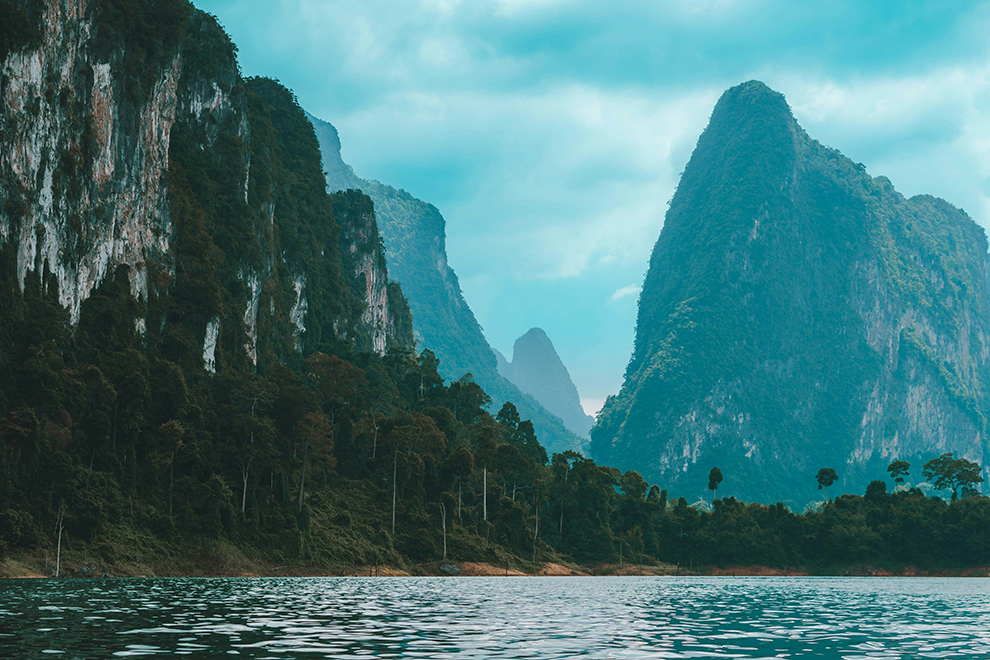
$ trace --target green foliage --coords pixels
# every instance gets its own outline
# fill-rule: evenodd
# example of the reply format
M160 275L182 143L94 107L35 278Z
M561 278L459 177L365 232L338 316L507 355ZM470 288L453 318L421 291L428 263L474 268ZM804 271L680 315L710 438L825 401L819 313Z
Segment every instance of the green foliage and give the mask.
M910 462L901 460L896 460L889 464L887 468L891 478L898 484L904 483L904 478L909 475Z
M948 452L924 464L922 472L925 479L929 482L938 490L948 489L952 491L951 500L955 501L958 497L958 488L972 489L975 485L984 481L979 465L964 458L956 459L953 452Z
M721 472L718 467L713 467L709 474L708 489L713 491L713 494L717 490L718 486L723 480L723 476Z
M839 478L835 470L831 468L821 468L817 474L816 479L819 489L826 489L832 485Z
M104 0L96 4L93 23L94 31L94 48L97 57L106 62L121 53L123 68L123 86L128 97L133 101L142 100L150 93L152 86L175 55L184 35L184 28L193 11L192 5L186 0L160 0L156 2L148 2L141 0Z

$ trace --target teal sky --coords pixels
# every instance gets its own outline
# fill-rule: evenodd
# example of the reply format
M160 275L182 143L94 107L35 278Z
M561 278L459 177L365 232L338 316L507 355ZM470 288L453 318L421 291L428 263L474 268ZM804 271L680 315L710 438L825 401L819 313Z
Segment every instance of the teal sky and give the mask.
M632 347L638 294L669 198L720 93L738 82L758 78L786 96L799 122L814 138L865 164L872 175L886 175L904 195L929 193L949 200L987 228L990 216L990 3L959 0L879 2L834 0L821 2L708 0L591 2L582 0L198 0L198 7L217 16L237 44L244 74L275 77L294 90L304 108L339 128L344 158L360 176L388 183L436 205L446 217L449 260L491 344L510 357L514 339L536 325L549 334L591 412L619 388Z

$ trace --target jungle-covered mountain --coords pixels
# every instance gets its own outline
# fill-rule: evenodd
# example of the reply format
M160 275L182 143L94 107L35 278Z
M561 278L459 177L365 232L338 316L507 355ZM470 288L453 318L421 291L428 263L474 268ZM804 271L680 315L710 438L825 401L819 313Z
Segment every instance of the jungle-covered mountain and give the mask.
M583 411L578 391L571 378L567 369L556 352L551 340L541 328L532 328L514 342L511 362L495 349L499 372L524 392L533 396L548 410L558 416L571 431L585 438L596 420Z
M543 444L551 451L581 450L584 441L560 419L558 411L549 409L499 373L494 351L485 338L481 327L463 296L456 274L448 264L445 248L445 220L435 206L378 181L362 179L341 159L339 134L331 124L309 115L319 140L328 186L331 191L361 190L374 201L379 226L387 253L390 274L403 288L414 317L418 346L432 351L440 360L439 372L445 379L456 380L468 373L492 398L494 410L509 400L516 406L523 417L531 419Z
M709 468L718 466L726 479L719 492L755 501L802 504L818 495L814 476L821 467L835 468L846 492L859 491L895 458L911 461L950 451L981 464L986 464L990 345L987 241L983 231L962 211L927 194L905 199L885 177L871 177L863 166L810 138L795 120L783 96L755 80L727 90L717 104L680 181L653 252L639 302L635 345L620 393L608 399L592 433L591 455L607 464L638 469L648 478L696 498L705 492Z
M220 573L244 565L319 566L361 563L399 566L452 554L464 560L513 561L554 557L566 546L578 556L614 552L608 522L577 485L607 496L616 475L575 454L556 459L562 485L574 464L583 466L557 500L559 527L537 534L540 506L552 515L549 459L531 423L506 403L492 417L490 397L470 377L444 383L431 351L414 352L412 317L399 285L390 282L371 198L353 190L328 194L315 132L291 92L272 79L241 77L233 44L215 20L183 0L37 3L0 1L0 97L0 441L0 564L15 555L42 567L60 554L70 566L91 560L107 572Z
M355 191L327 195L316 135L290 91L270 79L241 77L233 45L214 19L181 0L0 2L0 388L0 576L20 571L84 575L305 573L382 565L429 572L447 561L482 561L534 571L545 561L741 562L785 565L864 560L969 565L986 560L990 499L968 495L950 504L914 489L888 495L883 482L873 482L865 497L845 496L807 515L722 497L709 513L648 484L636 471L621 472L569 451L548 456L531 423L509 402L492 417L490 398L471 378L444 382L434 353L412 351L412 320L399 287L389 281L371 199Z

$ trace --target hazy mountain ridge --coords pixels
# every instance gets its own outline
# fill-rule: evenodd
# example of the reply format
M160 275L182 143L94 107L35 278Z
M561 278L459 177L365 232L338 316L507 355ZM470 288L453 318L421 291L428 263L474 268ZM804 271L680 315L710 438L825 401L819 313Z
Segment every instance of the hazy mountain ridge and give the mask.
M448 264L445 249L445 222L437 207L415 198L406 192L376 181L360 179L341 158L339 134L332 124L308 114L318 137L329 190L359 189L373 199L380 232L384 240L389 271L392 277L401 284L413 314L418 347L430 349L440 360L439 373L447 379L456 380L469 372L492 399L492 409L496 410L506 401L512 401L518 408L522 419L531 419L542 443L551 451L583 448L581 439L566 428L563 422L531 396L522 392L499 372L494 352L484 336L483 330L463 297L456 274Z
M816 495L814 476L819 467L835 467L846 490L857 491L895 459L911 460L917 474L921 462L949 449L985 465L988 368L990 357L986 237L964 212L928 195L905 200L884 177L871 178L862 167L812 139L797 125L783 96L754 81L728 90L717 104L680 181L650 263L640 300L635 345L621 392L607 400L591 438L593 455L606 464L641 470L648 479L700 496L705 490L709 468L718 464L727 479L719 492L751 500L804 502Z
M511 363L499 352L495 350L499 372L524 392L533 396L546 408L561 419L569 430L586 438L594 422L594 418L586 414L581 405L579 392L573 382L566 367L558 356L551 340L541 328L532 328L514 342L513 357Z

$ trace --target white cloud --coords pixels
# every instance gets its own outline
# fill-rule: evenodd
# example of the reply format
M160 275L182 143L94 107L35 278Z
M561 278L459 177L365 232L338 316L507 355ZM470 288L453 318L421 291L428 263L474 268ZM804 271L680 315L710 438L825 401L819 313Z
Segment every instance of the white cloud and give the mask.
M495 14L509 17L528 12L541 10L559 5L564 4L564 0L494 0L495 10Z
M593 417L595 417L604 405L605 398L581 398L581 404L585 413Z
M346 154L360 154L349 160L360 175L381 179L379 159L413 163L428 169L431 163L455 160L476 171L461 194L456 180L441 181L436 193L391 181L437 204L447 217L450 252L475 255L465 262L452 255L453 266L464 278L493 264L516 278L571 278L603 265L645 264L662 225L666 204L720 89L706 89L677 98L641 89L605 90L588 86L565 85L533 93L450 92L433 94L405 93L381 105L337 120Z
M642 289L639 285L627 285L616 290L611 296L611 300L616 301L629 297L633 297L638 296Z
M785 92L799 122L818 140L841 151L851 159L864 162L873 176L886 175L898 190L908 196L925 193L939 196L964 209L985 228L990 228L990 197L982 181L990 176L990 124L987 120L987 101L990 97L990 67L984 63L979 66L939 68L909 76L863 78L842 82L783 76L777 84Z

